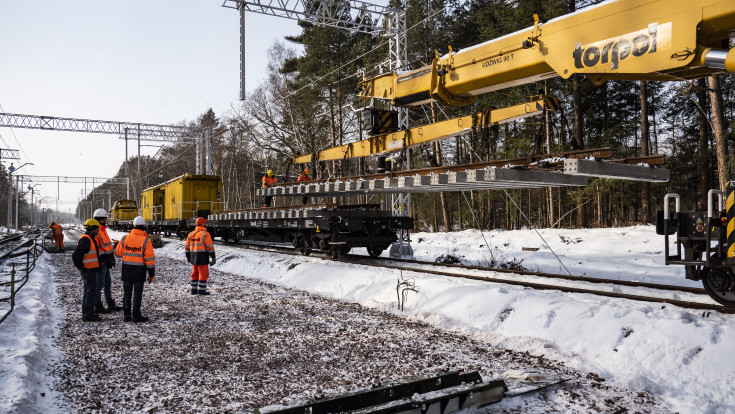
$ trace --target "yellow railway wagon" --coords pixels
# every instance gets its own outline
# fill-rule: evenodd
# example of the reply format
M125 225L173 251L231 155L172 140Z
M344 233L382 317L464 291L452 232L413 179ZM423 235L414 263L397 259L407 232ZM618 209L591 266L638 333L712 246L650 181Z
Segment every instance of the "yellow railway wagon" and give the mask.
M115 202L112 209L110 217L110 221L114 222L123 221L131 221L138 215L138 211L137 204L134 200L123 199Z
M191 175L187 174L150 188L144 190L141 197L141 214L146 221L183 220L195 219L200 216L205 217L209 214L215 214L225 209L224 204L221 200L222 180L220 176L214 175Z

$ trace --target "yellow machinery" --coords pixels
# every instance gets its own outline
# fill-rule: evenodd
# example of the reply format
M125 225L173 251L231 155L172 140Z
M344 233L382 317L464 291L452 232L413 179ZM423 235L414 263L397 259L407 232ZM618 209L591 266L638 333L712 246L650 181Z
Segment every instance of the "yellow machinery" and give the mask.
M554 19L542 25L534 14L535 26L453 53L435 59L431 65L405 73L388 73L360 82L358 95L367 100L381 99L390 101L393 105L410 107L436 101L446 105L459 106L471 104L478 95L518 85L560 76L566 79L575 74L585 74L592 82L601 83L607 80L658 80L667 81L692 79L724 71L735 73L735 49L727 49L729 40L735 35L735 0L619 0L605 3Z
M474 104L478 95L510 87L560 76L566 79L575 74L583 74L596 84L609 80L687 80L725 71L735 73L735 49L728 49L729 40L735 36L735 0L620 0L607 2L542 23L536 14L534 26L454 53L450 47L449 54L441 58L437 55L431 65L404 73L387 73L358 83L358 95L367 101L384 100L398 107L412 107L433 102L454 106ZM428 143L466 133L472 127L483 128L539 114L545 109L552 110L559 104L551 97L534 97L530 103L503 108L405 130L374 135L364 140L293 158L294 163L334 160L402 150L410 146Z
M474 127L481 128L505 123L535 115L541 114L544 109L553 110L558 108L559 104L555 98L546 96L532 97L530 102L509 107L485 111L480 113L458 118L451 119L402 131L375 135L363 140L323 150L317 153L293 157L292 162L296 164L318 161L337 160L345 158L364 157L383 152L396 152L410 147L456 136L468 132Z
M109 222L132 221L138 214L138 210L136 201L131 200L123 199L115 202L113 206L112 210L110 214Z
M221 200L222 180L220 176L212 175L192 175L186 174L153 187L148 188L143 191L141 199L141 214L146 221L155 222L170 220L187 220L199 217L206 217L210 214L218 213L224 209L224 204Z

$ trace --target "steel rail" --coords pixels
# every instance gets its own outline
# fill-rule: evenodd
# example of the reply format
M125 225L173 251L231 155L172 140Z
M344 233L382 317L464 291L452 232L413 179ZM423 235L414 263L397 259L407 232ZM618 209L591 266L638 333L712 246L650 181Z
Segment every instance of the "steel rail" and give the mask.
M735 309L719 305L687 301L668 298L610 292L548 284L521 281L503 278L498 278L428 269L423 269L379 263L366 263L366 261L375 260L391 261L404 259L392 259L370 258L365 256L347 255L352 258L359 256L359 260L338 259L339 262L431 274L443 276L529 287L540 290L557 290L568 293L586 293L604 297L619 298L645 302L668 304L688 309L716 311L726 314L735 314ZM405 260L411 262L434 266L464 268L471 270L477 270L535 276L594 283L602 283L619 285L630 287L650 288L665 291L692 293L706 295L705 289L654 284L643 282L622 281L611 279L599 279L581 276L571 276L539 272L515 271L507 269L485 268L474 266L455 265ZM296 249L288 247L247 243L234 243L215 241L216 244L262 251L295 255L300 255ZM312 253L328 255L328 254L314 249Z

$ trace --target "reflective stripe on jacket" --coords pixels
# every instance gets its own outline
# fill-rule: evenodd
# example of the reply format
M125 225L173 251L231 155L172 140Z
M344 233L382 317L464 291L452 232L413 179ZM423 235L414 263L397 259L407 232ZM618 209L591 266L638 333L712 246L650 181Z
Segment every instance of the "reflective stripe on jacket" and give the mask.
M204 226L196 226L194 231L190 232L187 237L185 247L186 254L190 259L191 264L196 265L205 265L209 264L209 259L210 253L214 255L214 247L211 235Z
M102 255L109 254L113 253L113 244L109 236L106 231L106 226L99 226L99 232L97 238L97 242L99 250L99 254Z
M272 187L276 182L277 181L275 176L273 177L268 177L267 175L262 177L262 187L265 188Z
M94 269L99 268L99 259L96 244L92 238L87 234L83 234L81 238L89 238L90 242L90 247L88 252L82 257L83 267L86 269Z
M115 254L122 258L123 265L144 267L150 269L155 268L155 257L150 239L145 231L137 229L132 229L130 233L122 238L115 249Z

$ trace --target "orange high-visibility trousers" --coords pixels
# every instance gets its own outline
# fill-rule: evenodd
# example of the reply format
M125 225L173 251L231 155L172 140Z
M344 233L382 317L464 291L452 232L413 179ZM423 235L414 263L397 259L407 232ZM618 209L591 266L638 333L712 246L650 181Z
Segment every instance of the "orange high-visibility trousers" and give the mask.
M62 250L64 249L64 245L63 241L64 237L63 234L57 234L59 235L55 235L55 245L58 250Z
M194 294L196 293L203 294L206 292L207 281L209 277L209 265L192 265L191 284L191 293Z

